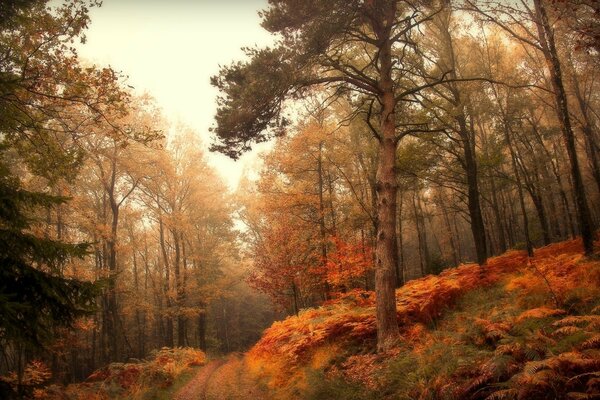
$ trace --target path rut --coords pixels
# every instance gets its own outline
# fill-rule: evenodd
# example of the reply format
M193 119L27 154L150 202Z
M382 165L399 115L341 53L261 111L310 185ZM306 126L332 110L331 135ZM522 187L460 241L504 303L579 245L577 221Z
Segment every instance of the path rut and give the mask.
M173 400L207 400L207 390L209 381L213 375L227 360L219 359L210 362L201 369L194 378L193 378L181 389L174 395Z

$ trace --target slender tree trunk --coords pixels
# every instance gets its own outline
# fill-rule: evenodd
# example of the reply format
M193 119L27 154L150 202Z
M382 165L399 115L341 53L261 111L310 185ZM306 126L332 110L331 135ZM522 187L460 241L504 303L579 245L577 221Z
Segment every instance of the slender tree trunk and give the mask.
M322 140L319 144L319 149L317 162L318 178L319 202L319 222L321 245L321 263L326 269L327 263L327 238L325 220L324 190L323 168L322 163L322 154L323 144ZM330 300L330 286L325 278L324 287L324 296L325 300Z
M496 184L496 180L493 172L489 174L488 179L491 191L491 203L493 218L489 218L488 220L495 220L495 231L497 239L497 251L501 254L507 251L507 242L504 222L500 210L498 198L498 190ZM477 118L479 130L482 132L482 138L485 155L488 159L490 157L489 150L488 135L480 118ZM494 253L491 250L490 253Z
M496 226L498 235L499 245L499 253L504 253L507 249L506 237L504 231L504 223L500 213L496 184L495 179L491 175L490 180L492 195L492 206L494 217L496 220Z
M599 158L600 148L596 142L594 136L593 122L590 116L589 105L581 92L581 89L579 85L579 80L576 74L573 65L573 74L572 81L575 94L581 113L583 117L582 130L586 142L592 174L593 176L599 192L600 192L600 162Z
M330 214L331 222L331 234L335 236L337 233L337 219L335 211L334 202L333 182L331 176L328 170L327 176L329 199Z
M181 306L185 306L185 303L187 294L186 290L187 286L187 279L188 261L186 249L186 241L183 233L180 233L180 237L182 256L181 286L181 297L180 295ZM188 331L187 327L188 323L187 318L182 313L181 317L183 320L183 324L182 328L184 341L184 346L187 346L189 343L187 335Z
M544 189L540 182L540 172L537 162L534 162L532 166L532 171L528 171L525 163L520 156L518 149L514 148L516 158L520 167L523 172L524 185L531 198L537 213L541 228L544 245L549 245L551 242L549 225L542 196ZM526 146L525 150L532 154L536 152L529 139L526 135L521 135L521 142Z
M207 347L206 338L206 332L207 318L206 311L207 313L206 304L201 303L201 307L203 308L198 315L198 345L201 350L206 351Z
M121 356L119 335L118 330L118 311L116 287L117 271L117 252L116 245L118 232L119 214L119 208L114 193L116 182L116 157L113 160L111 181L109 185L108 198L112 216L111 225L111 233L107 243L108 255L108 267L109 271L108 292L108 320L109 324L107 327L110 357L112 361L119 361Z
M521 209L523 221L523 229L528 257L534 257L533 248L529 232L529 220L527 214L519 170L518 168L516 155L513 147L510 133L505 116L504 127L504 131L505 139L510 151L511 158L511 162L515 176L519 201Z
M135 318L137 334L137 357L142 359L143 355L143 344L144 340L142 328L142 318L141 313L138 306L136 306L135 314ZM133 234L131 234L133 246L133 255L132 259L133 263L134 288L135 290L136 296L140 296L138 271L137 252L135 242L133 242Z
M297 316L299 312L298 295L298 291L297 286L293 281L291 287L292 291L293 301L292 305L293 309L293 313Z
M163 257L163 263L165 268L164 275L164 294L166 301L166 305L167 311L165 319L165 327L166 331L164 337L165 344L169 347L174 347L174 339L173 332L174 330L172 312L172 303L169 292L170 292L170 266L169 259L166 247L164 231L164 225L162 220L162 216L159 215L159 238L161 250Z
M174 272L174 278L176 297L175 301L176 305L177 323L177 346L185 347L185 318L182 312L184 292L183 291L183 286L181 270L181 244L179 232L174 228L171 232L173 237L173 241L175 249Z
M459 260L462 261L463 257L463 250L460 238L461 238L461 236L458 225L457 220L457 216L456 212L453 216L453 228L457 238L456 245L457 255Z
M579 166L574 135L572 130L567 98L562 79L562 72L557 50L555 44L553 28L549 24L546 8L543 0L534 0L536 16L536 24L541 46L550 75L555 96L557 116L560 122L563 138L569 159L578 221L583 241L585 254L590 256L593 252L593 230L590 212L588 207L584 184Z
M480 202L480 196L478 178L478 169L474 151L475 149L472 138L468 130L464 113L457 117L463 148L464 164L467 181L468 195L468 205L472 235L474 240L477 260L478 265L485 265L487 258L487 245L484 222Z
M415 216L415 220L419 241L419 251L421 258L421 275L424 276L429 273L429 268L431 264L431 257L429 249L425 219L421 203L421 198L420 193L417 189L413 198L413 204Z
M478 171L475 148L475 138L472 119L470 124L471 130L467 122L467 118L465 112L465 103L456 84L451 83L448 88L450 89L452 96L452 105L457 108L458 114L454 117L458 125L458 133L462 144L463 154L463 159L461 163L466 175L466 182L468 191L467 196L467 200L470 219L471 230L473 237L476 253L477 263L482 266L486 264L488 253L485 227L480 202L480 193L478 179ZM449 76L452 79L457 79L455 53L448 23L449 19L443 23L440 29L448 57L448 62L451 69Z
M527 185L527 190L530 195L536 211L541 226L544 245L550 245L551 241L549 234L549 227L545 209L540 195L538 191L534 187Z
M397 234L398 248L398 260L396 272L396 286L401 287L405 282L405 258L404 254L403 233L402 231L403 227L402 219L403 203L403 194L399 192L398 197L399 201L398 202L397 218L398 220L397 226L398 230Z
M415 227L417 235L417 248L419 257L419 261L420 273L421 277L425 275L425 263L424 256L422 235L421 230L421 226L419 218L418 211L416 204L416 192L413 192L412 200L414 220Z
M442 195L441 190L438 194L438 199L442 213L443 218L446 230L446 233L449 239L449 243L451 251L452 259L454 266L458 266L459 262L459 258L456 247L455 240L450 221L447 208L445 204L445 200Z

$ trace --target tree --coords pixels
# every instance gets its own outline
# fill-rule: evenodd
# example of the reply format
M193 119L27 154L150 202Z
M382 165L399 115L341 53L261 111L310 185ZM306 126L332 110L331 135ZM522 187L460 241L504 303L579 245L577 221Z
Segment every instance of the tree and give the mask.
M66 278L60 273L63 265L76 258L82 258L87 254L88 244L71 244L55 240L39 237L30 232L34 222L31 213L34 209L51 207L64 203L67 199L36 192L28 191L22 188L19 179L12 175L4 160L0 160L0 310L2 317L0 324L0 342L10 341L39 346L45 344L52 337L56 327L65 326L70 327L77 318L93 312L98 286L86 281Z
M479 185L480 174L478 170L476 148L476 133L474 127L473 105L470 98L475 94L466 91L456 81L457 77L464 76L469 64L468 55L461 54L456 50L457 46L451 32L454 18L450 7L446 7L433 18L429 38L432 42L427 48L437 55L436 67L444 74L447 70L451 81L432 88L438 102L431 113L433 118L441 119L443 124L447 126L447 136L450 140L449 146L459 147L460 151L452 150L464 172L467 189L467 202L469 213L472 236L475 244L477 264L485 265L489 253L481 204L481 197ZM445 103L440 106L440 101ZM471 48L470 45L463 48Z
M384 351L390 349L398 340L395 300L395 272L397 261L396 218L397 185L395 170L396 149L401 138L411 132L428 129L422 121L408 121L396 114L400 108L406 116L411 112L410 100L416 92L444 81L446 73L436 77L422 77L410 64L417 55L417 27L423 24L439 11L439 7L428 8L424 3L395 0L351 1L330 1L314 0L302 2L290 0L272 0L268 9L262 13L263 27L282 38L277 47L265 49L247 49L250 61L221 68L219 76L212 77L212 84L220 90L215 130L219 141L212 148L235 158L250 148L252 143L264 141L275 135L281 134L288 121L283 112L285 99L301 97L309 87L320 85L331 88L333 97L347 95L360 104L354 111L354 115L362 115L378 141L378 161L375 187L377 195L377 230L375 278L378 349Z
M555 110L568 156L578 221L586 254L590 256L593 252L593 227L584 184L580 168L565 86L563 82L563 66L558 53L554 27L550 19L550 9L546 0L533 0L533 4L523 2L522 7L491 2L492 7L488 9L467 0L469 9L476 12L488 21L497 25L508 33L515 39L527 45L540 52L543 56L550 79L550 83L554 94Z
M73 139L89 121L102 116L102 109L109 107L123 99L124 94L115 86L116 78L111 70L82 69L70 44L88 24L88 4L77 0L60 7L46 7L46 1L23 1L4 1L0 7L0 50L3 55L0 62L0 183L2 197L0 229L2 233L1 258L3 323L0 335L3 340L24 341L38 345L51 336L55 327L71 325L77 317L90 313L93 308L97 287L88 282L64 277L63 270L67 262L87 255L88 246L84 244L70 244L37 234L38 219L33 217L42 209L50 210L67 203L67 198L24 188L21 179L16 177L17 166L35 176L42 176L52 183L56 170L67 176L66 170L77 170L81 162L81 153L64 143L73 144Z

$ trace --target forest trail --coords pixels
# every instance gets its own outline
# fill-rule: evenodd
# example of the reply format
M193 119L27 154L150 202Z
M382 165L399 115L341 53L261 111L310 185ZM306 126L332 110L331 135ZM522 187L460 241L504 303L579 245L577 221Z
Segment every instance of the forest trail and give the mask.
M265 393L251 377L247 370L244 358L242 354L236 353L228 356L222 359L213 360L203 367L191 381L172 397L175 400L238 400L251 398L254 400L262 400L268 398Z
M173 398L175 400L207 400L207 390L208 384L212 376L227 360L222 359L218 359L210 362L202 368L193 379L185 385L182 389L177 392Z

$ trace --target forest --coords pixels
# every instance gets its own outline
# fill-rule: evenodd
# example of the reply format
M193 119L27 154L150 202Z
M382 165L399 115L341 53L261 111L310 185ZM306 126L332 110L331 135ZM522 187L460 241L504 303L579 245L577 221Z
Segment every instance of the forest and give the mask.
M188 78L210 82L215 108L195 111L211 117L211 131L203 132L170 115L157 98L130 85L128 72L89 61L78 53L94 23L94 10L111 6L96 0L3 0L0 11L0 398L18 399L332 399L600 399L600 7L595 0L271 0L256 5L261 27L273 37L273 42L246 47L208 75ZM213 162L212 153L238 160L249 155L255 161L234 186L227 183L228 171Z

